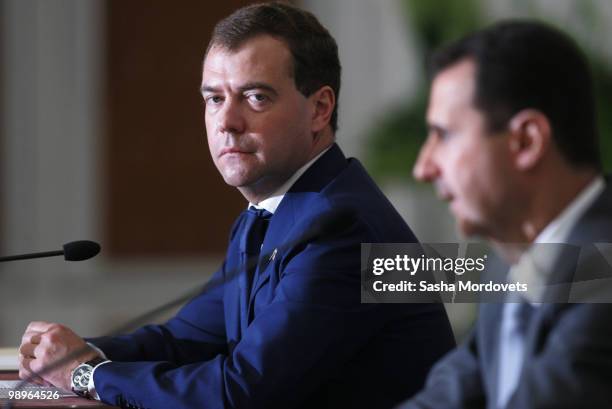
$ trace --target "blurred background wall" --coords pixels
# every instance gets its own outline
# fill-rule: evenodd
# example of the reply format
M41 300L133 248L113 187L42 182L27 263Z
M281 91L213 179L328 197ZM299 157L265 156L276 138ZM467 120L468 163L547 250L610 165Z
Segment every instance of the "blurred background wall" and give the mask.
M56 249L69 240L90 239L102 243L102 254L89 262L71 263L51 259L0 264L0 346L16 346L29 320L61 321L84 335L100 335L132 317L205 282L221 261L231 223L246 202L236 190L226 187L211 162L206 143L199 86L202 58L213 23L248 1L209 2L196 0L172 2L161 0L0 0L0 254ZM345 152L362 160L423 242L446 242L458 240L445 204L437 202L431 188L414 184L409 171L425 134L423 120L427 87L423 60L430 49L500 17L533 16L566 28L590 54L598 84L600 104L604 113L611 104L612 90L608 65L612 51L605 43L611 32L612 3L605 1L540 0L446 1L404 0L304 0L296 3L316 14L338 41L343 69L338 140ZM474 319L473 305L455 305L448 308L458 338L462 338ZM600 114L602 129L607 132L608 117ZM611 154L610 145L604 145L606 156Z

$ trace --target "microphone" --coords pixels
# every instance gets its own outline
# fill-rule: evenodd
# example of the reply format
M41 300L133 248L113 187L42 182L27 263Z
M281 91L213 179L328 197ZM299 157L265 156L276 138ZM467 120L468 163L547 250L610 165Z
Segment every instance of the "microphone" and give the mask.
M66 261L81 261L86 260L95 256L99 253L101 249L100 245L96 242L91 241L87 240L80 240L67 243L63 245L63 253Z
M64 244L62 250L32 253L0 257L0 262L31 259L38 258L60 256L64 256L65 260L70 261L79 261L86 260L95 256L99 253L101 248L99 244L95 242L86 240L81 240L79 241L75 241Z
M115 336L148 322L157 316L181 305L204 291L208 291L217 286L222 285L227 281L232 279L245 269L249 269L264 261L268 261L273 253L250 257L238 267L226 272L225 278L220 281L210 280L203 286L194 287L176 298L136 317L108 332L108 336ZM353 209L344 207L333 210L322 216L316 221L299 237L278 247L278 250L286 250L292 247L298 247L310 241L315 240L322 236L334 236L347 233L356 220L357 214ZM37 376L44 375L86 352L90 348L88 344L85 348L79 349L52 363L22 380L12 390L17 391L22 390L27 383L32 381ZM69 243L63 247L77 243L90 243L96 246L89 249L95 251L90 257L98 253L100 247L97 243L85 241ZM4 409L12 409L12 400L5 403Z

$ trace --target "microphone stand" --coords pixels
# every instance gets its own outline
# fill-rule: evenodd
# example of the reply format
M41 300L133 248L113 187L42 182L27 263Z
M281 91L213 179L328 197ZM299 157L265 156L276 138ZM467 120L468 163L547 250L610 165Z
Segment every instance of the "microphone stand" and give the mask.
M20 260L48 257L60 256L64 255L64 250L56 250L58 251L53 251L34 253L0 257L0 262Z

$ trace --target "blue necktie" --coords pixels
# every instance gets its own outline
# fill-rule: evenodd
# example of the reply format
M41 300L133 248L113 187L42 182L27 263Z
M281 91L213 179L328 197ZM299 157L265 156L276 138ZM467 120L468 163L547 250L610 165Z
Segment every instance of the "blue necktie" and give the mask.
M258 258L268 225L272 214L264 209L257 209L251 206L245 213L245 219L241 233L240 242L241 261L247 270L247 281L249 289L252 284L257 265L253 262Z

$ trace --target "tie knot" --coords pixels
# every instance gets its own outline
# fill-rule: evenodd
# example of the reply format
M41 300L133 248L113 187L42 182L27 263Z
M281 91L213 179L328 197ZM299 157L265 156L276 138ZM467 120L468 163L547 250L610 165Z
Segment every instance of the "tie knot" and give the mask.
M247 212L252 214L256 217L268 220L272 217L272 213L262 208L263 209L258 209L253 206L249 206Z

